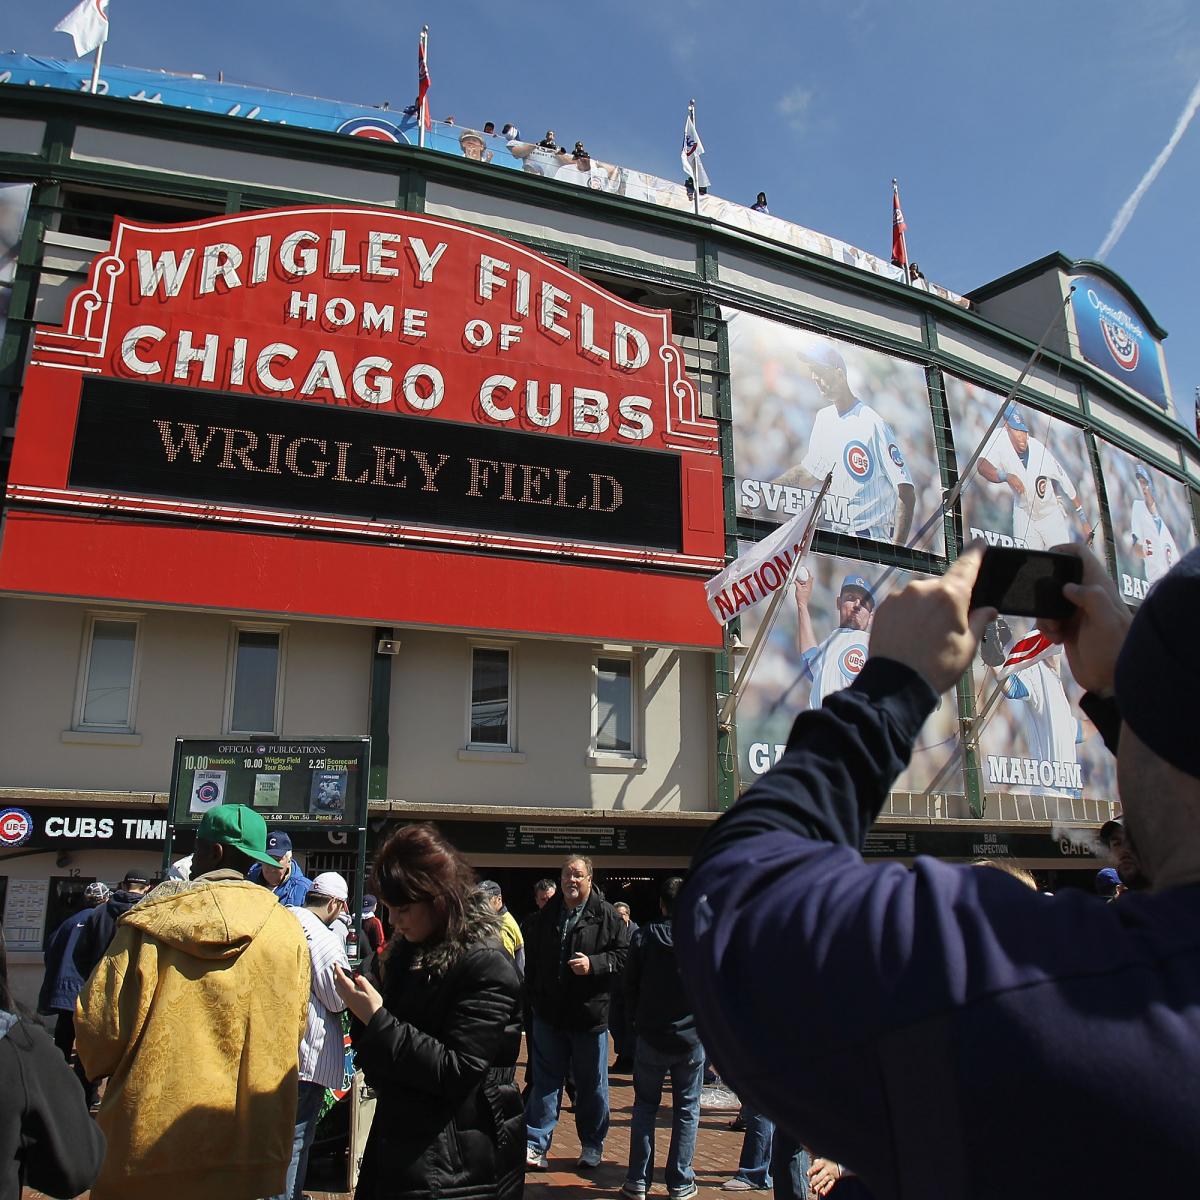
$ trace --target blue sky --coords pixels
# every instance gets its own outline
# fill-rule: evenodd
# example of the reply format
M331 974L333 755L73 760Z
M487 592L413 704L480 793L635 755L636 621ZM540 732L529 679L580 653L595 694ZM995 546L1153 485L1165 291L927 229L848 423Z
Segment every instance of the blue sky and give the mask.
M890 248L890 179L900 177L911 254L930 278L963 292L1055 250L1090 258L1103 241L1115 214L1165 142L1200 74L1200 3L1176 0L1133 6L1126 0L1014 0L1002 5L945 0L787 0L734 4L702 0L603 0L589 5L538 0L409 4L366 0L347 6L312 0L165 4L160 0L111 0L107 62L206 74L356 102L407 104L415 93L415 45L421 23L431 24L432 115L468 124L515 121L526 134L553 127L566 145L582 138L596 157L675 178L685 105L694 95L714 193L751 202L760 188L768 193L772 212L882 254ZM1170 334L1165 347L1174 394L1186 406L1200 379L1199 231L1200 121L1198 116L1108 258ZM67 58L71 40L51 30L72 0L9 0L0 34L4 47Z

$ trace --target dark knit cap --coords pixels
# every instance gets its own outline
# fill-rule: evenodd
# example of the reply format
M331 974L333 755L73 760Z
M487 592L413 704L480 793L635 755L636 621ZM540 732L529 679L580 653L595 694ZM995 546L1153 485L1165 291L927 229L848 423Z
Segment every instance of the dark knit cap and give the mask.
M1122 717L1138 738L1166 762L1193 777L1200 778L1200 738L1196 737L1194 714L1184 700L1200 677L1200 645L1195 636L1196 617L1200 612L1200 549L1192 551L1151 588L1134 618L1119 655L1115 673L1115 694Z

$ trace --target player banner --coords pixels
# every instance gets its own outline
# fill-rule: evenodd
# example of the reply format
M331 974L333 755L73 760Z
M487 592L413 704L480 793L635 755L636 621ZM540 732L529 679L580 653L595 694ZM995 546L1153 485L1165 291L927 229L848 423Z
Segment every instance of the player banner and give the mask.
M32 192L32 183L0 183L0 341L4 336L20 245Z
M1152 584L1164 575L1195 543L1195 539L1186 485L1101 440L1099 448L1117 557L1118 585L1123 598L1131 605L1139 605Z
M1044 642L1030 619L1002 617L988 627L975 662L973 675L977 715L975 729L983 793L1011 792L1041 797L1082 798L1113 801L1117 799L1115 761L1092 723L1084 717L1078 705L1083 690L1075 681L1061 647Z
M1006 407L1004 420L989 439L975 470L960 492L965 539L983 539L989 544L1042 550L1072 541L1087 545L1100 521L1097 490L1083 431L1015 401ZM1004 397L947 374L944 384L959 465L964 464L981 442Z
M817 528L886 543L910 544L939 509L941 488L925 374L921 365L745 312L733 312L728 323L738 513L766 521L785 522L812 501L829 471L834 478L823 505ZM938 554L944 549L941 521L935 519L919 548Z
M739 702L736 719L740 774L743 783L750 783L778 761L797 713L820 706L825 696L852 683L866 663L871 622L878 603L913 577L908 573L839 557L811 554L800 567L790 596L784 597L777 618ZM943 697L919 735L910 765L893 786L896 791L922 792L958 752L958 723L954 693ZM761 605L742 613L741 637L751 643L768 608ZM940 792L962 793L962 770L952 768L938 784Z

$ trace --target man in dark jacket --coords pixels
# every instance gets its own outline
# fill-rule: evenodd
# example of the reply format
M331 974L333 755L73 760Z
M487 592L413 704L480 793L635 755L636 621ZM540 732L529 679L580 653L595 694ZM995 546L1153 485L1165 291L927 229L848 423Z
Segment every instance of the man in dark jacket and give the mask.
M1076 609L1067 623L1039 622L1052 641L1063 643L1075 679L1088 693L1081 702L1111 747L1119 742L1118 777L1126 828L1152 889L1107 905L1074 888L1046 898L1002 873L917 858L913 866L863 864L862 841L939 696L962 677L995 610L969 608L982 551L969 548L941 578L914 582L887 599L875 613L868 660L854 684L797 718L782 759L708 832L677 908L676 942L705 1043L738 1090L794 1136L857 1171L876 1198L1000 1200L1017 1188L1026 1199L1100 1194L1176 1195L1200 1174L1200 750L1191 703L1200 667L1200 551L1194 551L1154 586L1132 621L1100 561L1076 546L1084 582L1063 588ZM1097 1128L1114 1129L1138 1154L1073 1154L1063 1148L1089 1145Z
M642 927L633 938L623 977L626 1008L636 1036L634 1071L635 1099L631 1123L629 1166L621 1194L633 1200L645 1200L654 1158L654 1131L666 1072L670 1072L672 1084L672 1135L664 1174L671 1200L682 1200L697 1193L692 1165L699 1120L704 1057L692 1009L679 972L673 941L672 914L683 880L673 876L664 882L660 894L661 921Z
M47 941L44 953L44 977L38 1000L38 1013L56 1016L54 1040L67 1062L71 1062L74 1049L74 1014L76 1002L85 980L78 970L74 957L75 949L92 913L109 899L112 891L102 881L87 884L83 896L85 907L61 923ZM75 1072L86 1092L89 1105L98 1101L98 1085L90 1085L76 1059Z
M126 874L120 886L113 891L104 904L98 906L89 916L75 945L74 962L81 979L85 982L107 950L115 935L117 921L139 901L150 888L149 880L144 872L132 870Z
M526 946L526 983L534 1017L534 1079L526 1102L528 1167L547 1169L547 1154L558 1118L559 1096L570 1068L576 1087L576 1121L581 1147L578 1166L589 1170L600 1163L609 1122L608 1087L608 1019L611 987L621 974L628 951L628 930L623 920L592 886L592 860L576 855L563 864L560 892L546 904L530 927L530 939Z

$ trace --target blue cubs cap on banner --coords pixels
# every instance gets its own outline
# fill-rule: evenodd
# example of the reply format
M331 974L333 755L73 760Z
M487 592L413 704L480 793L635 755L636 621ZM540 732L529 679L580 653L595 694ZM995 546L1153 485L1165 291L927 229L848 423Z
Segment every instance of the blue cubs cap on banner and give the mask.
M1029 428L1020 411L1015 405L1010 404L1005 414L1005 422L1009 428L1025 432L1029 432Z
M1135 478L1148 485L1151 485L1151 477L1148 469L1140 463L1135 466Z
M855 589L861 591L873 606L875 601L873 590L865 578L856 574L849 574L843 580L839 592L839 596L848 589Z
M206 812L197 829L196 835L198 840L217 843L236 849L255 861L269 865L276 865L274 860L267 852L267 833L265 823L261 815L245 805L235 804L226 804L214 807Z
M1194 711L1179 699L1187 694L1200 670L1200 644L1194 636L1195 615L1200 611L1200 550L1193 550L1151 587L1132 621L1117 660L1114 679L1116 702L1126 726L1161 759L1194 778L1200 779L1200 740L1195 735Z
M801 357L808 365L831 370L840 370L846 373L846 366L844 358L832 344L823 341L814 343L801 352Z
M267 852L274 860L280 860L293 849L291 839L287 832L280 830L272 830L267 834L266 847Z

